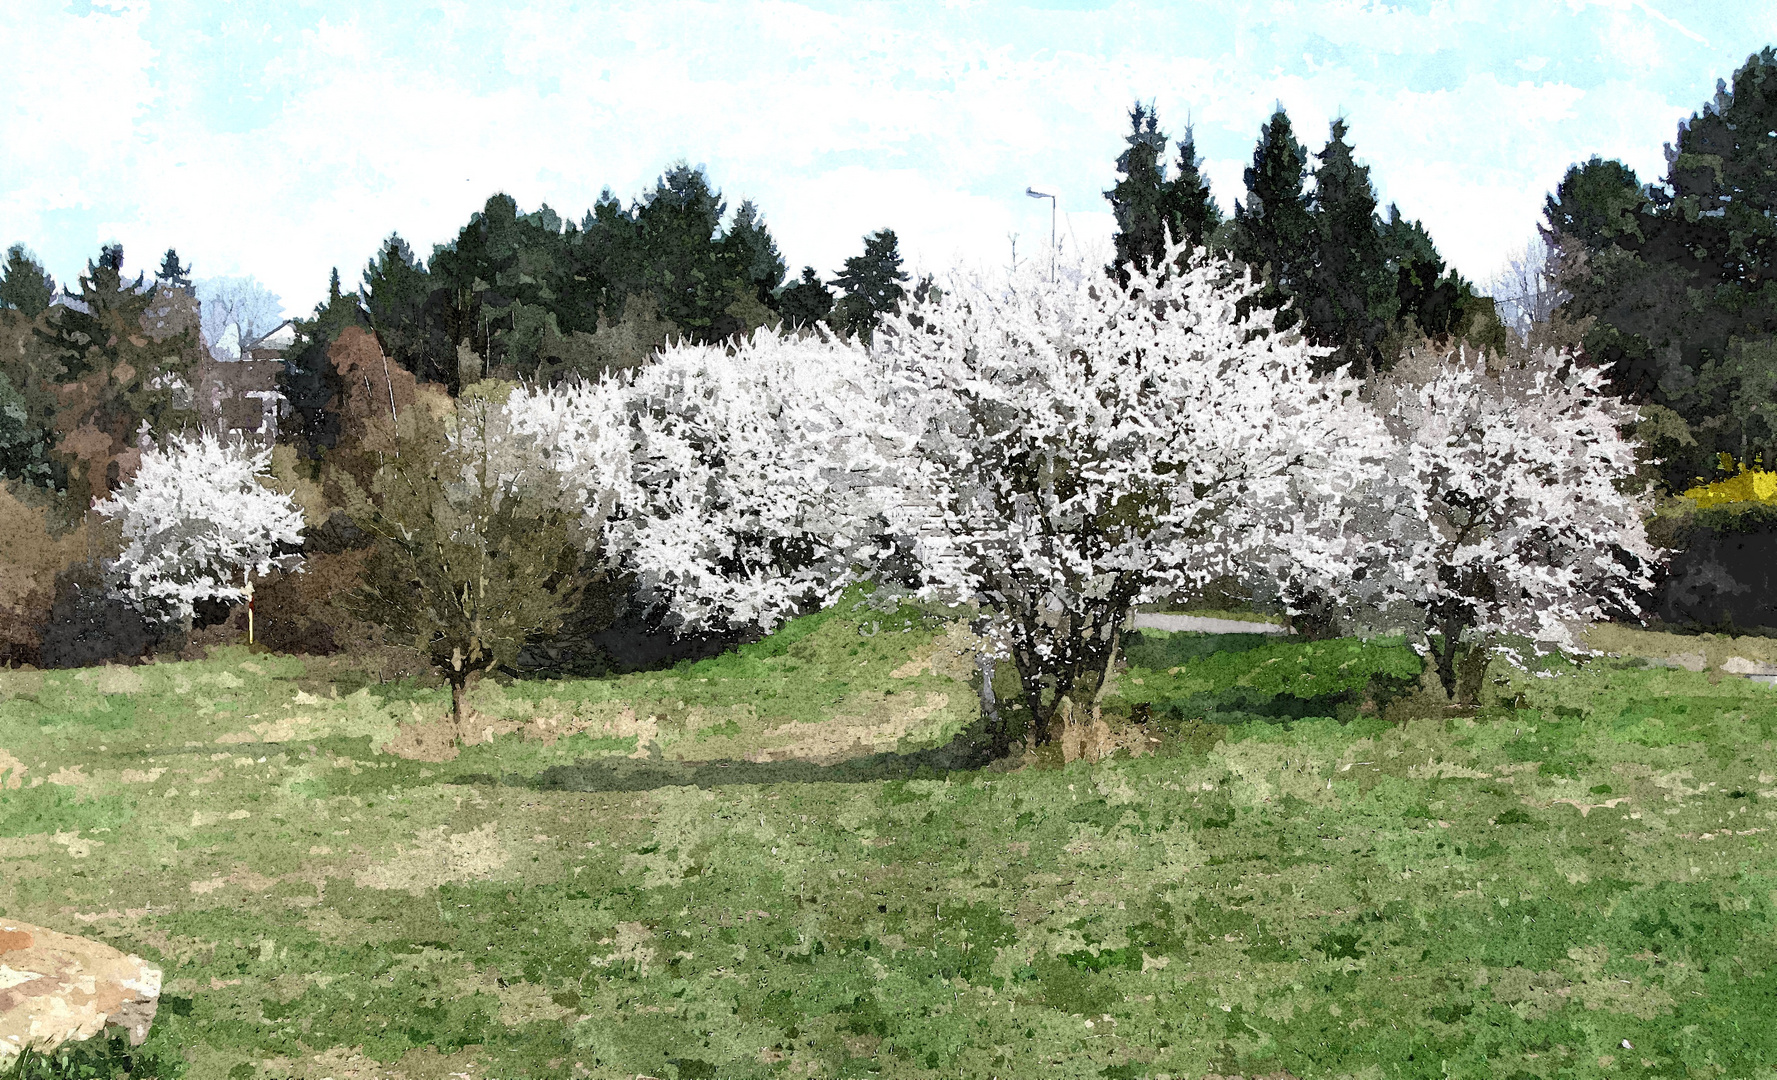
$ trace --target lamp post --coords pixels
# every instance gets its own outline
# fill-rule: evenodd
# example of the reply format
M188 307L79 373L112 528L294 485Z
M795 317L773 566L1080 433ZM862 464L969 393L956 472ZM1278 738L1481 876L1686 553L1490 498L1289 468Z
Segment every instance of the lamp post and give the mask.
M1039 199L1046 198L1051 201L1052 221L1051 253L1052 257L1052 282L1058 281L1056 256L1057 246L1056 224L1057 210L1057 195L1041 192L1027 186L1026 196Z

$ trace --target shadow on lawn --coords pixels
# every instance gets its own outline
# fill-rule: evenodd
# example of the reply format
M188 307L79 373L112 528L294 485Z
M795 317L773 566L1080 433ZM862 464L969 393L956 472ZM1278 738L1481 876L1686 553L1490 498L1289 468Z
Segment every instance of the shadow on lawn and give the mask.
M756 762L726 761L673 762L627 759L584 760L573 765L551 767L533 776L508 775L498 778L485 774L458 776L454 782L529 787L539 790L597 792L646 790L670 786L696 786L702 788L739 784L830 783L856 783L900 779L940 778L951 772L980 770L993 762L992 741L985 725L977 722L944 746L906 753L882 752L825 766L805 761Z

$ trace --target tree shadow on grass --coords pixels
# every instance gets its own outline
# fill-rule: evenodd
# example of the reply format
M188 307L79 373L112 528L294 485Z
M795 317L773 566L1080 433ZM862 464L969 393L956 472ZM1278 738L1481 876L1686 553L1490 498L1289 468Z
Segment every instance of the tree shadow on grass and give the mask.
M825 766L806 761L751 762L742 760L675 762L623 758L582 760L572 765L554 766L532 776L512 774L497 778L488 774L460 775L452 782L491 784L551 791L605 792L639 791L672 786L711 787L748 784L823 783L856 783L912 779L939 779L950 773L980 770L994 761L991 738L984 723L976 722L944 746L904 753L881 752Z

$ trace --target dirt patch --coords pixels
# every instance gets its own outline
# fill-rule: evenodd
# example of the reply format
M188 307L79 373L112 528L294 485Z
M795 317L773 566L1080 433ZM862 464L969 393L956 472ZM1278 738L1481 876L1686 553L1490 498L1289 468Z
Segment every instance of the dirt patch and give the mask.
M16 789L22 787L24 774L28 771L26 765L4 748L0 748L0 788L7 788Z
M214 739L217 744L230 745L253 743L275 743L310 740L325 736L330 730L323 722L311 717L299 715L253 724L246 731L226 733Z
M950 625L945 635L935 640L929 652L914 658L890 672L892 678L900 679L911 678L926 674L951 678L962 683L972 679L975 668L975 655L981 644L981 639L968 629L967 624L959 621Z
M460 730L450 716L420 720L417 708L415 721L399 725L396 735L381 750L410 760L437 763L453 760L463 747L490 743L502 736L520 733L526 738L553 746L558 740L580 734L614 738L637 737L637 749L630 757L648 757L648 746L658 738L658 723L654 717L639 718L632 707L614 705L595 707L591 714L539 715L525 722L494 717L472 711Z
M141 692L145 687L145 679L135 668L108 664L103 667L80 672L75 678L79 681L90 684L97 692L104 694L133 694Z
M354 883L360 887L387 890L404 889L416 895L447 882L486 880L510 861L510 855L496 835L496 823L490 822L468 832L451 834L447 825L419 833L415 847L398 850L392 858L354 873Z
M863 754L895 750L899 741L926 725L931 718L949 704L949 695L929 691L917 705L911 695L890 697L877 694L865 716L842 716L812 724L790 723L764 732L766 738L796 736L795 741L750 752L744 757L748 762L761 763L790 760L806 760L816 764L829 765Z
M658 720L653 716L639 717L632 707L613 703L591 706L586 715L577 711L570 715L538 715L519 728L526 739L539 740L552 746L557 740L579 734L587 734L611 738L637 737L637 747L631 757L647 757L647 746L659 737Z
M382 751L409 760L433 763L453 761L461 750L454 721L446 717L428 720L417 720L399 725L395 737L381 747Z

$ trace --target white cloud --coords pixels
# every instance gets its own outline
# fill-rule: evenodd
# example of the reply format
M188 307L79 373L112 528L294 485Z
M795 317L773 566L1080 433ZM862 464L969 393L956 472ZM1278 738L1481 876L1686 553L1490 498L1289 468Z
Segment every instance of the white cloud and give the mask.
M1003 262L1015 231L1023 254L1047 243L1049 207L1022 194L1027 184L1051 183L1078 244L1102 244L1112 228L1101 193L1112 184L1132 98L1154 99L1173 134L1191 117L1219 203L1231 213L1258 128L1281 99L1310 150L1319 149L1331 117L1343 114L1385 200L1426 221L1446 254L1469 275L1483 278L1532 230L1543 196L1570 163L1594 153L1622 157L1649 179L1661 171L1660 144L1742 59L1753 27L1777 28L1758 4L1720 4L1677 21L1641 2L1552 6L1455 0L1415 12L1354 0L1183 11L1124 2L1096 15L969 5L650 2L574 11L568 4L442 5L436 17L339 5L316 19L304 5L238 0L225 23L205 22L179 8L137 6L116 17L76 17L49 0L0 8L0 62L8 69L14 108L0 115L0 221L68 278L105 239L121 239L138 268L171 243L205 274L255 274L302 312L319 297L331 265L351 284L386 233L397 229L421 251L449 238L496 189L577 218L607 185L627 201L677 158L704 163L733 206L748 196L761 206L794 273L805 263L831 274L875 227L896 228L911 263Z

